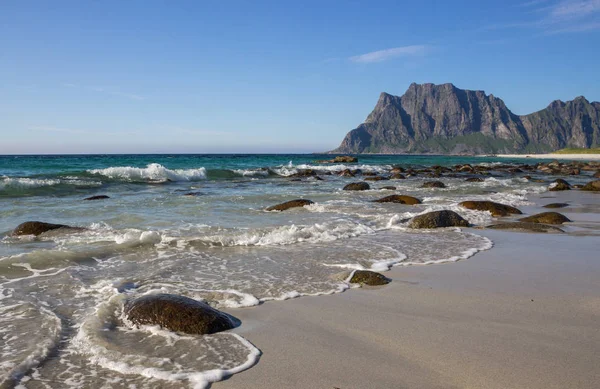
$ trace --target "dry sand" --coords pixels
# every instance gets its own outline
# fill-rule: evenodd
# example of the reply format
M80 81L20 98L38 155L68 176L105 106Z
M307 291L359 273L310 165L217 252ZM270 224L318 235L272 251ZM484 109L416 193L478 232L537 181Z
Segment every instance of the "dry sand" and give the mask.
M524 158L547 159L552 159L575 160L586 160L591 161L600 160L600 154L500 154L494 156L498 157L507 158Z
M257 365L224 381L213 384L213 388L330 388L351 389L382 388L599 388L600 381L600 236L548 235L485 230L477 232L495 241L495 248L458 263L395 268L386 274L394 281L385 287L359 289L332 296L306 297L284 302L270 302L259 307L229 311L244 322L236 331L262 349L263 355ZM599 194L552 192L549 199L546 193L535 202L571 201L576 207L558 210L584 226L600 227ZM538 207L530 207L529 211L539 211ZM585 209L597 213L580 212Z

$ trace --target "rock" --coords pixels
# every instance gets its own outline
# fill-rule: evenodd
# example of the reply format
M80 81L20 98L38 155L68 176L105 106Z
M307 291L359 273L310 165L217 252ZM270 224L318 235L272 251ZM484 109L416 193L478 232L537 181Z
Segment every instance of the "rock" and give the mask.
M395 180L400 179L406 179L406 177L402 174L398 173L394 173L390 178Z
M405 204L410 205L421 204L421 200L411 196L401 195L391 195L380 199L375 200L372 202L385 203L394 203Z
M184 193L183 196L192 197L201 196L205 194L201 192L186 192L188 193Z
M592 181L588 183L581 188L581 190L586 191L600 191L600 180L595 180L597 181Z
M424 183L423 182L422 188L446 188L446 186L443 182L439 181L428 181Z
M564 231L559 228L547 225L535 223L519 222L509 222L505 223L501 223L493 225L487 227L488 229L509 230L525 232L550 233L563 233Z
M359 191L371 189L368 183L362 182L358 182L356 183L351 183L344 186L343 190Z
M155 294L143 296L125 304L124 312L128 320L137 325L158 325L165 329L191 334L210 334L234 328L234 324L230 317L224 313L217 310L202 302L182 296L166 294Z
M375 172L362 172L362 175L365 176L376 176L379 175Z
M349 169L345 169L339 173L339 176L346 177L353 177L355 176Z
M110 199L110 197L106 195L96 195L94 196L88 197L83 200L87 200L90 201L97 200Z
M593 176L593 178L600 178L600 171L597 171Z
M558 208L562 208L567 207L570 205L566 203L552 203L542 206L545 208L551 208L549 209Z
M473 178L468 178L464 181L469 182L483 182L484 180L483 178L479 177L471 177Z
M49 231L61 229L68 230L82 230L82 228L59 224L54 224L36 221L29 221L21 224L16 227L12 233L13 236L32 235L37 236L41 234Z
M370 177L367 177L363 180L368 181L376 181L389 180L389 178L381 176L374 176Z
M380 189L382 190L396 190L396 187L394 186L385 186Z
M562 224L566 222L570 222L572 221L560 213L554 212L546 212L519 219L519 221L524 222L536 223L551 224Z
M350 156L338 156L333 159L333 163L354 163L358 162L358 158Z
M292 208L299 207L303 207L314 203L313 201L305 199L295 199L297 200L292 200L266 208L266 211L283 211Z
M458 204L461 206L468 209L480 211L490 211L492 215L496 217L501 216L507 216L511 214L522 214L521 211L514 207L490 201L465 201Z
M571 189L571 185L566 181L562 179L556 179L549 187L548 191L560 191L569 190Z
M379 273L371 271L361 270L356 270L350 280L350 283L357 284L373 286L382 285L388 284L391 280Z
M296 173L293 174L287 177L307 177L316 176L317 174L317 172L315 170L311 169L303 169L305 170L300 170Z
M452 227L454 226L461 227L468 227L469 223L463 218L455 212L448 210L444 210L440 211L436 211L416 216L412 219L409 225L410 228L418 229L425 228Z

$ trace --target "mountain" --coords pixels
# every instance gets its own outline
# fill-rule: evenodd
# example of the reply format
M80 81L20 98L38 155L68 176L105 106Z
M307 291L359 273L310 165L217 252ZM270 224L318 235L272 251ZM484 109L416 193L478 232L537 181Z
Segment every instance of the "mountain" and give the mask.
M482 91L462 90L449 83L439 85L413 83L402 97L382 93L374 109L363 123L347 134L339 147L331 152L340 154L379 153L479 154L504 153L547 152L566 147L588 148L600 146L600 102L587 102L583 96L568 102L554 101L545 109L528 115L520 116L513 114L500 99L492 95L487 95Z

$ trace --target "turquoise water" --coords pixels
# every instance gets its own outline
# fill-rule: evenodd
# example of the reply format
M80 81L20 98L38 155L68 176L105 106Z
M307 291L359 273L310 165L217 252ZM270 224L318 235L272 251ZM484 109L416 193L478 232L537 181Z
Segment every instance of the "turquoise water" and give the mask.
M49 382L58 387L167 388L202 387L224 375L245 369L256 361L259 346L233 332L204 336L183 336L152 328L131 326L122 316L123 302L150 293L172 293L202 300L235 316L235 311L276 300L341 292L352 286L345 282L353 269L387 270L393 266L453 262L491 248L493 243L470 229L411 230L405 221L416 215L439 209L453 209L477 227L493 222L489 213L467 210L457 205L460 201L486 199L517 206L529 204L529 196L547 191L549 181L539 182L505 171L492 172L481 182L465 182L466 175L436 177L447 185L442 189L421 188L424 182L431 179L426 172L403 179L369 181L372 189L360 192L341 190L348 183L368 179L367 173L389 177L392 167L450 166L463 163L494 165L524 162L501 159L435 156L360 156L357 164L317 164L313 161L332 157L319 155L102 155L94 156L0 156L0 339L0 386L38 388ZM56 231L36 236L13 237L10 232L18 225L31 219L83 228L76 231ZM265 212L266 207L297 198L311 199L315 204L282 212ZM416 206L371 201L392 194L408 194L424 201ZM362 170L352 179L336 173L347 168ZM106 200L84 201L92 195L108 195ZM318 176L297 174L311 168ZM535 173L533 179L548 179Z

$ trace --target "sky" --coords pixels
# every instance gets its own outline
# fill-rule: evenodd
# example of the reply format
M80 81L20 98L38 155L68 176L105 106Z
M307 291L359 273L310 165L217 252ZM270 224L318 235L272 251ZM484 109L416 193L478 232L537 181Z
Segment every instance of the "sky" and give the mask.
M337 147L347 132L362 123L374 107L381 91L401 96L412 82L451 83L460 88L483 90L503 99L515 114L525 114L540 110L556 99L566 101L582 95L591 101L600 101L600 0L408 1L233 1L150 1L55 1L1 0L0 5L0 154L75 153L277 153L326 151Z

